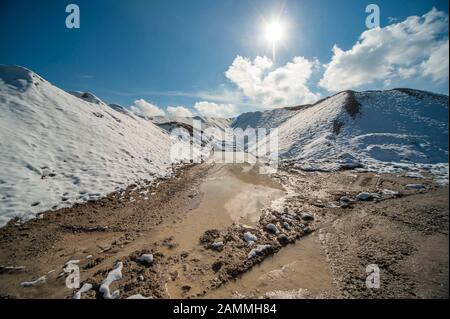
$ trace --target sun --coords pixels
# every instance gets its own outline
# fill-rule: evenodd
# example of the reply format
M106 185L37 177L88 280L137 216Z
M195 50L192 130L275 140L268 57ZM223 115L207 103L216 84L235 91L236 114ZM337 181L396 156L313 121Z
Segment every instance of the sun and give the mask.
M265 37L268 42L272 44L275 44L282 40L284 34L284 30L282 24L278 21L273 21L269 23L268 23L266 27L265 33Z
M272 49L272 61L275 61L276 57L276 53L278 44L283 40L285 33L285 29L283 24L278 20L272 20L271 22L266 24L265 26L265 30L264 35L266 40L270 45Z

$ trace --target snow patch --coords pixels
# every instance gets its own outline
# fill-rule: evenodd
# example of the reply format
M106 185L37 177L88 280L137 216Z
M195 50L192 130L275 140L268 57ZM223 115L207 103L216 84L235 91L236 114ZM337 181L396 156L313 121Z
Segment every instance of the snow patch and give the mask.
M122 279L122 273L123 263L119 262L115 265L114 269L109 272L106 279L104 280L99 289L99 291L104 299L116 299L120 296L120 291L118 290L114 291L111 295L109 286L115 281Z
M84 283L80 290L75 293L73 297L73 299L81 299L81 295L89 291L93 288L93 285L89 283Z
M125 299L151 299L151 298L143 296L144 295L139 294L135 294L135 295L130 296L127 298Z
M23 287L26 288L40 285L46 283L46 275L42 276L33 281L29 281L23 282L20 284L22 288Z

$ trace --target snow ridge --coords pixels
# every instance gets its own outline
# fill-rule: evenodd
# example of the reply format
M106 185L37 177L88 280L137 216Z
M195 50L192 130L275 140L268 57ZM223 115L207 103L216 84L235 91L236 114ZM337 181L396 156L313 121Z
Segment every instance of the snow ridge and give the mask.
M170 147L172 142L168 133L146 120L133 115L129 112L108 106L92 94L70 94L52 85L33 72L22 67L0 65L0 165L2 172L0 179L0 227L13 217L28 219L43 211L71 206L76 203L97 199L115 190L143 180L151 181L159 177L166 177L171 174Z
M242 114L233 122L232 126L244 128L253 127L278 128L279 155L283 164L306 170L319 171L332 171L342 169L355 169L391 173L400 173L404 171L427 170L440 184L448 184L448 96L411 89L394 89L385 91L368 91L362 92L344 91L310 105L252 113Z

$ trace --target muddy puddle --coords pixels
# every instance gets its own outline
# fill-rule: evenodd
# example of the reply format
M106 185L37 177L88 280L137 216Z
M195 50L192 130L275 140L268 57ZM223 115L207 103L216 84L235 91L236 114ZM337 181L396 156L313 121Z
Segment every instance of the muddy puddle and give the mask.
M200 186L201 201L198 207L190 211L180 222L162 227L156 238L163 239L169 236L173 237L172 241L177 245L170 251L175 252L188 251L198 245L201 234L210 229L224 230L233 223L249 225L255 225L259 219L262 208L269 205L275 200L285 195L283 188L266 175L259 174L257 168L251 165L218 165L214 167L208 177Z
M204 182L200 185L201 201L198 207L189 212L180 222L165 226L158 234L160 240L171 236L174 247L164 249L166 254L173 255L188 252L190 260L198 260L201 265L209 265L216 259L216 253L202 247L199 243L200 236L207 230L213 229L224 230L233 223L243 224L253 226L259 221L262 208L269 206L276 200L286 195L285 190L277 183L267 175L259 174L258 167L245 164L224 165L216 164ZM289 245L273 256L269 257L236 280L228 283L215 290L209 291L203 298L230 298L242 296L261 296L267 294L277 297L298 297L318 295L324 291L333 290L332 277L324 254L321 249L320 244L314 233L300 240L294 245ZM194 264L183 265L176 262L170 271L177 274L176 279L169 281L166 285L166 291L171 298L184 298L183 286L189 285L191 292L201 292L206 284L199 281L199 277L191 277L184 267L192 267Z
M198 207L192 210L179 222L163 226L156 235L156 240L162 241L170 237L169 245L161 248L166 255L174 255L189 252L189 259L196 259L206 264L213 261L215 257L210 251L203 248L199 243L200 236L207 230L214 229L223 230L235 223L253 226L259 221L262 207L270 206L272 202L282 197L286 194L284 189L267 175L259 174L258 167L247 164L216 164L200 186L198 191L202 197ZM168 295L173 298L183 297L182 286L188 284L193 291L202 291L201 284L190 278L183 276L183 265L176 264L171 271L178 274L176 279L168 282L166 287Z
M208 293L207 298L220 298L257 297L290 298L298 298L317 297L324 293L331 293L334 289L332 276L324 253L321 248L316 232L301 239L294 244L285 247L273 256L267 258L260 264L253 267L249 272L245 273L239 278L222 286L215 290Z

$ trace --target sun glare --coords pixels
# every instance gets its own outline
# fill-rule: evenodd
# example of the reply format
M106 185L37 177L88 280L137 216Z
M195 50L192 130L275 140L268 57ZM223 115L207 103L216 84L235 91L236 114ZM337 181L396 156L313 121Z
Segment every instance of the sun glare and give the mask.
M265 34L266 40L272 44L276 43L282 40L283 34L283 28L280 22L276 21L273 21L267 25Z

